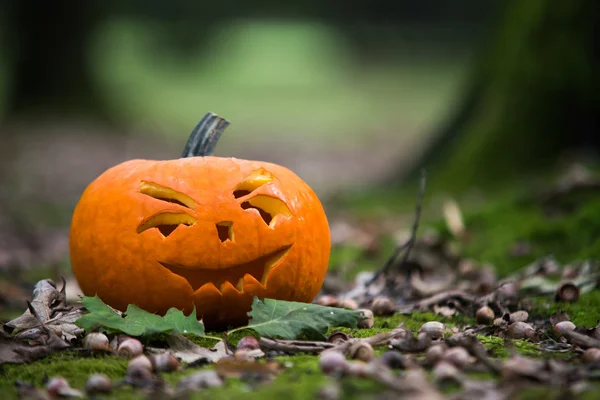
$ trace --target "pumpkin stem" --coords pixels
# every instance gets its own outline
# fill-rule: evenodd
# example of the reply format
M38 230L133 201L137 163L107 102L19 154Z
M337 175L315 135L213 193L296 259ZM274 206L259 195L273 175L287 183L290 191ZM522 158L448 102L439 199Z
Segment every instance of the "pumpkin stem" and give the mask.
M213 113L209 112L200 120L191 133L187 143L182 153L182 158L200 156L208 156L212 155L217 142L223 132L230 123L226 120Z

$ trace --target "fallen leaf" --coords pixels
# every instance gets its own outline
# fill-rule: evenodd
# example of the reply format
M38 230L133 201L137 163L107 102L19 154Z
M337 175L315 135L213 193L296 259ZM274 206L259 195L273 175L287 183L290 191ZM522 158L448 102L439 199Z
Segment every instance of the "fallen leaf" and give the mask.
M218 361L227 355L225 344L222 340L218 342L210 349L202 347L196 344L182 335L171 335L167 337L167 342L169 346L168 351L183 362L188 363L195 363L201 359L205 359L213 363Z
M53 309L62 308L66 308L66 299L64 291L58 291L54 283L49 280L41 280L35 285L31 302L31 306L20 316L3 325L11 330L9 333L15 333L40 326L40 322L45 322L53 318L54 313Z
M28 308L22 315L2 325L0 342L2 343L3 350L0 355L0 363L9 362L16 363L32 361L46 356L57 350L64 349L70 347L70 341L82 335L85 331L73 323L82 315L82 310L67 306L64 285L62 290L58 290L51 280L41 280L35 286L33 293L32 300L27 302Z
M104 303L98 296L93 297L83 297L82 303L89 312L77 320L75 324L89 332L100 327L110 332L121 332L133 336L153 336L164 333L169 334L178 334L185 333L200 336L204 336L204 325L196 319L195 309L189 316L185 316L182 311L173 308L169 309L165 315L161 316L147 312L132 304L129 305L125 313L120 313Z
M0 365L7 363L25 363L37 360L45 357L56 351L71 347L70 345L57 336L50 330L45 337L40 336L34 346L31 341L20 341L0 331L0 347L3 351L0 351Z
M257 332L260 336L270 338L279 337L285 339L294 339L302 334L306 335L308 340L324 340L328 327L337 326L355 328L361 317L358 311L322 306L314 304L276 300L267 298L260 300L255 296L252 306L252 310L247 314L251 317L248 327Z

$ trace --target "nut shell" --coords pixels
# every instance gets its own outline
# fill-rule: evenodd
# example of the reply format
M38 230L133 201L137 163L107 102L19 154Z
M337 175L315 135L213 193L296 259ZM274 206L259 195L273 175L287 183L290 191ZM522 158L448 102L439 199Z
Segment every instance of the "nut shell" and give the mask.
M150 357L150 361L152 365L154 372L171 372L179 370L181 367L179 360L172 355L170 352L165 352L160 354L155 354Z
M392 300L388 297L384 296L379 296L374 298L371 305L371 309L374 315L379 316L389 316L394 314L396 310L396 306Z
M134 338L127 338L119 344L117 350L117 354L129 358L133 358L143 354L144 347L140 341Z
M493 310L493 309L488 306L482 306L476 313L476 319L479 324L486 325L491 325L493 322L495 318L495 314Z
M349 354L352 359L368 362L375 358L374 351L372 347L369 343L361 341L356 341L358 342L353 343L349 350Z
M554 326L554 332L559 335L561 335L568 331L573 331L576 329L576 325L573 322L569 321L563 321L556 323Z
M109 341L108 337L102 333L96 332L91 332L84 337L82 343L84 348L95 350L110 350Z
M112 384L110 379L106 375L102 374L92 374L87 380L85 386L85 390L88 395L91 396L98 394L109 394L112 390Z
M342 373L348 369L349 364L346 359L346 358L341 352L335 351L326 351L320 354L319 364L321 371L327 374L331 374Z
M362 310L358 310L364 318L358 321L357 326L360 329L369 329L373 327L374 325L374 315L372 311L368 309L360 309Z
M419 333L425 333L432 339L439 339L443 337L444 333L445 326L443 323L435 321L430 321L423 324L419 330Z
M508 326L507 333L507 337L514 339L534 339L536 335L535 329L530 325L524 322L519 321L512 324Z

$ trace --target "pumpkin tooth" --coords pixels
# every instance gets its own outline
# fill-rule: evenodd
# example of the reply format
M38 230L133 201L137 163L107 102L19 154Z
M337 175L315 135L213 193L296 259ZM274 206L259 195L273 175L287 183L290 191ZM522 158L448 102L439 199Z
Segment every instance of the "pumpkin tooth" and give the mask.
M221 293L220 290L211 282L209 282L204 284L198 289L194 292L195 294L196 295L200 293L204 293L203 294L208 296L209 294L210 296L219 295L220 297Z
M236 289L240 292L244 292L243 286L244 284L244 277L241 277L238 281L236 285Z
M242 277L243 282L243 286L244 292L249 292L258 295L260 291L265 290L266 290L265 286L253 276L250 274L245 274L243 278Z
M227 281L225 281L219 288L221 293L224 293L234 291L239 293L240 291L234 286L233 286L231 282Z

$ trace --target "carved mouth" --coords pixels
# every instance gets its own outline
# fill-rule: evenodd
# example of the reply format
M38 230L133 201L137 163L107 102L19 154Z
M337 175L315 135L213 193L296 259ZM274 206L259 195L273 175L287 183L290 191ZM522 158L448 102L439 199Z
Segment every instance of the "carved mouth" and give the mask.
M225 269L210 269L196 268L158 262L164 267L171 271L171 272L184 278L188 281L194 291L206 285L212 285L222 292L223 290L223 285L227 285L227 282L233 286L240 292L244 292L244 288L249 284L260 284L264 289L267 284L267 278L271 270L284 258L292 246L290 245L248 263L236 265Z

